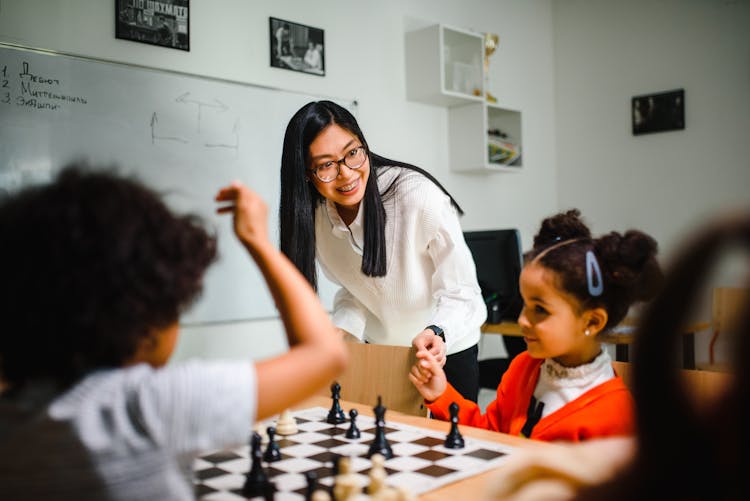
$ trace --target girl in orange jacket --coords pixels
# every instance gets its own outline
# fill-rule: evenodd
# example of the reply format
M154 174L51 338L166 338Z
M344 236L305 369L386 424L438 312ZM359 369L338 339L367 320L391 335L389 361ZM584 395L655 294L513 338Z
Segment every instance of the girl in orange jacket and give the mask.
M629 230L624 235L614 232L593 239L578 210L574 209L544 220L534 240L534 247L526 256L520 279L520 290L525 304L518 319L528 349L513 360L498 386L496 400L489 404L484 415L476 403L464 399L450 386L440 365L427 350L417 351L417 360L408 377L420 392L434 417L449 420L449 405L455 401L459 407L458 423L537 439L578 441L592 438L633 434L635 430L634 407L632 396L620 377L615 374L608 352L601 347L600 334L618 325L634 301L650 299L657 291L663 277L656 258L657 244L651 237L637 230Z

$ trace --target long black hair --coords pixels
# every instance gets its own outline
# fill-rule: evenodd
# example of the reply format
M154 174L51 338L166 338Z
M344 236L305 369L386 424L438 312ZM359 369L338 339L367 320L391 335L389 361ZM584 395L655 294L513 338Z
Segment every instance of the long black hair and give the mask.
M326 100L308 103L295 113L288 124L284 139L280 174L281 194L279 211L280 229L280 248L317 290L317 280L315 264L315 209L324 199L307 177L307 162L310 145L322 130L334 123L355 135L368 152L371 169L362 202L364 210L364 245L361 270L366 276L384 276L386 272L385 233L386 216L381 197L387 194L393 183L380 192L377 182L380 168L392 166L401 167L418 172L433 182L448 196L459 214L463 216L463 211L447 190L429 173L420 168L410 164L385 158L372 152L354 116L345 108L333 102Z

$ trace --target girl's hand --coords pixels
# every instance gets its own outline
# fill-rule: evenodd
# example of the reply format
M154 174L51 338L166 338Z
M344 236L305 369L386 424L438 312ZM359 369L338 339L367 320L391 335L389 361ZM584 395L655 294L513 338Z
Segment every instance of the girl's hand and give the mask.
M425 350L421 350L416 353L417 362L412 367L409 374L409 378L423 397L428 401L433 401L440 397L444 392L447 386L447 380L441 365L437 361L430 351Z

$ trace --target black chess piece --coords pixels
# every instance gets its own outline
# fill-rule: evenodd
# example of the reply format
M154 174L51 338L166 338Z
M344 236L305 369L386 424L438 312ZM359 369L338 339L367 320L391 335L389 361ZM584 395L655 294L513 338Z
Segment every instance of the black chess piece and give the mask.
M351 439L356 439L360 438L361 434L359 430L356 425L356 418L359 412L355 409L351 409L349 412L350 420L350 426L345 435L346 438Z
M313 494L318 488L317 475L314 471L305 471L304 475L306 480L305 501L311 501Z
M367 455L368 458L377 453L381 454L386 459L390 459L394 456L389 443L387 440L385 432L385 423L384 418L386 409L382 404L382 400L380 396L378 396L378 402L377 406L373 408L376 420L376 425L375 436L369 448Z
M341 386L338 382L334 382L331 386L332 405L326 418L327 423L334 424L339 424L346 421L345 415L339 403Z
M458 419L459 407L454 401L449 407L451 426L450 430L444 442L444 447L453 449L463 448L465 444L458 427Z
M272 426L267 427L267 432L269 439L265 453L263 455L263 460L267 462L273 462L281 460L281 455L280 448L278 444L275 440L276 428Z
M261 436L255 431L251 437L250 445L252 462L251 467L246 476L246 479L242 490L242 494L247 497L253 497L264 496L268 488L266 485L270 483L266 474L262 467Z
M275 499L276 488L273 482L269 480L267 480L264 485L263 493L263 497L264 501L274 501Z

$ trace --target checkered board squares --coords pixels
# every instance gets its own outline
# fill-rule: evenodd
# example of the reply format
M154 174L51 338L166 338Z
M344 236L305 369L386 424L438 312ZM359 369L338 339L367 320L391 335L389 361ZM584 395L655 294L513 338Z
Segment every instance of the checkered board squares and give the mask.
M325 422L329 410L320 407L294 412L299 432L289 436L276 436L281 452L282 460L271 463L262 463L266 472L276 489L275 499L279 501L304 501L306 488L305 472L313 471L317 474L319 488L331 487L335 480L333 474L333 457L348 455L351 459L351 471L364 490L369 484L369 471L372 465L366 455L375 432L375 419L368 416L357 416L357 426L362 433L359 439L344 438L350 423L334 425ZM386 413L386 436L395 456L384 463L387 474L386 483L394 487L403 486L416 495L435 489L446 484L472 476L500 465L513 450L511 446L464 437L465 447L461 449L449 449L442 446L451 424L445 422L445 433L388 421ZM241 493L246 474L250 470L249 445L229 451L219 451L202 456L194 463L196 497L204 501L235 500L247 499Z

